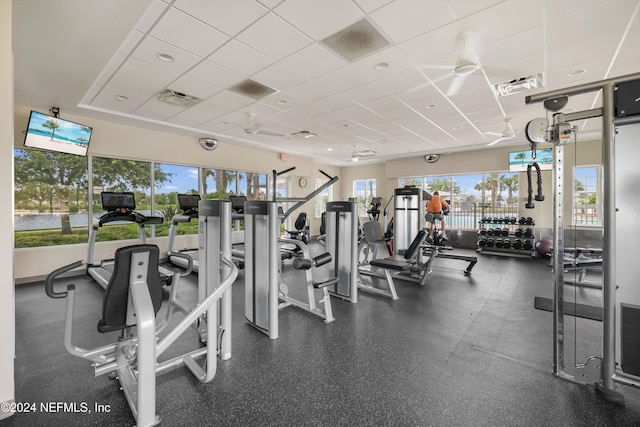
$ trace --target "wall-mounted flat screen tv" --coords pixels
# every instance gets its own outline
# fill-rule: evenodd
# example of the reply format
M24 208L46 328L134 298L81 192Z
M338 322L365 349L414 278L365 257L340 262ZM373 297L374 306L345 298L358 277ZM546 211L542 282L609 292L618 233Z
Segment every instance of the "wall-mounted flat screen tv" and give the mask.
M532 154L531 150L523 150L525 151L508 152L509 168L509 172L526 172L527 168L527 165L531 164L532 160ZM541 170L551 170L553 167L553 148L536 149L536 162L539 166Z
M24 142L24 146L27 147L72 154L86 156L91 138L92 131L91 127L58 118L31 110L31 112Z

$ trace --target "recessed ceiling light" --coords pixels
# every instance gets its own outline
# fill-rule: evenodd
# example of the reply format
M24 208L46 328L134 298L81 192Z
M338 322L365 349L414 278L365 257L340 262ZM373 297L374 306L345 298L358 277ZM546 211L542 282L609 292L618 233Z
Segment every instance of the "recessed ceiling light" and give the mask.
M385 62L383 62L376 64L375 67L376 70L384 70L389 68L389 64Z
M586 73L587 70L585 69L577 69L567 73L567 76L572 77L578 76L582 74Z
M437 104L433 103L434 104L429 104L424 107L427 109L433 109L437 107Z
M166 62L172 62L175 60L174 57L168 54L164 53L158 53L157 55L158 59L159 59Z
M333 151L333 148L327 148L327 151Z
M123 102L128 100L129 98L127 96L121 95L116 95L114 98L116 101Z

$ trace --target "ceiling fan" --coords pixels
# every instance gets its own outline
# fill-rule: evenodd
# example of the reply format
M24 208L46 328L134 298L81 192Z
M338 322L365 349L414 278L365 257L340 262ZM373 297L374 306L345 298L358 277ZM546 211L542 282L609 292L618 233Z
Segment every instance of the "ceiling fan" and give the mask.
M498 138L491 142L486 145L491 146L503 140L511 139L516 137L516 134L510 122L511 118L508 117L504 119L505 124L505 128L503 129L502 133L490 132L485 132L485 134L490 135L498 136Z
M448 96L454 96L459 92L466 78L474 73L482 67L479 63L475 54L469 46L469 42L473 35L472 31L465 31L458 35L457 40L463 44L463 50L453 67L449 66L442 67L440 66L432 66L426 65L420 67L427 69L445 69L450 71L447 74L419 85L409 90L408 92L413 92L440 81L452 77L454 77L445 93Z
M253 121L254 117L254 113L247 113L248 119L246 126L243 127L245 133L248 134L253 135L257 134L271 136L276 136L283 137L286 135L279 133L262 129L260 129L259 125Z
M373 157L377 154L376 151L369 149L358 150L356 145L354 145L354 150L352 154L351 159L352 162L356 162L363 158L366 158Z

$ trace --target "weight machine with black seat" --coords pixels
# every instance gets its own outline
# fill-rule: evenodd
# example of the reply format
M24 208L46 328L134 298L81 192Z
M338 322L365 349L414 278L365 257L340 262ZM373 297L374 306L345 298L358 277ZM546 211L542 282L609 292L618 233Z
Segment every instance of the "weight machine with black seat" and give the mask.
M334 321L328 287L336 284L337 279L333 277L320 281L314 281L311 268L331 262L331 257L328 253L311 259L307 245L300 240L280 239L280 217L276 202L260 200L246 201L244 209L245 237L245 317L249 324L273 339L277 339L279 335L278 313L280 309L291 306L300 308L323 319L326 324ZM298 249L298 257L294 258L293 269L304 271L306 301L296 299L289 295L289 288L281 278L282 259L280 245L295 245ZM322 292L317 302L315 293L316 288Z
M164 289L159 270L159 250L156 245L140 244L119 248L115 254L113 271L104 293L101 318L97 326L99 333L122 331L116 343L89 350L76 346L72 343L76 286L71 284L62 292L54 290L54 281L62 274L81 266L82 260L60 268L49 274L45 282L45 291L50 298L66 298L64 341L65 349L73 356L92 361L96 376L108 374L118 379L138 426L151 426L160 424L160 418L156 413L156 376L185 365L200 382L207 383L215 377L218 357L227 361L231 356L231 286L239 273L230 258L230 210L224 201L206 201L219 204L200 210L211 217L209 229L204 232L200 248L203 258L198 284L199 296L197 305L190 309L176 299L181 275L176 272L173 276L170 297L165 309L165 319L156 325L156 318L161 308ZM200 339L195 349L161 362L159 357L193 326L200 333ZM183 313L184 317L174 325L171 320L176 311ZM207 233L217 226L219 233ZM199 359L206 359L202 365ZM190 264L185 275L190 272Z

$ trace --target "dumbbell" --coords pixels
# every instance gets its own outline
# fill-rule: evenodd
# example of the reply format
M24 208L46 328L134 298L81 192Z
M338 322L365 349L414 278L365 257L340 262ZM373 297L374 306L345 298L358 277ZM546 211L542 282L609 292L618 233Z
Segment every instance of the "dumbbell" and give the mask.
M504 247L503 246L503 240L501 239L496 239L494 243L495 247L500 248Z
M531 240L525 240L522 245L523 249L528 250L532 250L533 248L533 244Z
M483 227L479 231L480 235L487 235L488 231L487 229Z
M516 224L518 221L516 217L511 217L510 219L510 223L512 224Z
M523 235L525 238L529 238L533 237L533 230L530 228L526 228L523 233Z
M495 242L493 238L489 238L488 240L487 238L486 246L489 247L493 247Z
M515 239L512 243L512 247L515 249L521 249L523 244L522 240L520 239Z
M525 225L526 223L526 218L524 217L520 217L518 221L519 224L521 225Z
M511 248L511 240L509 239L503 239L503 248L507 249Z
M525 224L528 225L533 225L533 218L531 217L527 217L525 221Z
M477 243L477 245L482 247L486 246L487 242L485 238L480 239Z
M509 229L507 228L503 228L501 231L501 235L506 237L507 236L509 235Z
M514 233L516 237L522 237L524 233L524 230L521 228L517 228Z

